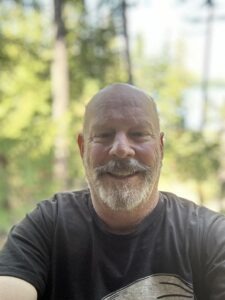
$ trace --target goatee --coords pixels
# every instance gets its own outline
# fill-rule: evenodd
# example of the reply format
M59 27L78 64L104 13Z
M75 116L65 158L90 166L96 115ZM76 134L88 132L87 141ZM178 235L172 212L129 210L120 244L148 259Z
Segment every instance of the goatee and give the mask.
M130 211L148 200L157 180L159 176L161 166L159 162L152 167L144 165L140 163L135 159L131 158L132 159L120 160L112 160L102 166L98 166L91 171L93 172L87 171L87 177L90 188L93 193L102 201L109 207L113 210L118 211ZM107 175L115 176L120 178L119 180L107 179L111 182L107 182L104 180ZM129 176L133 176L137 176L138 183L134 185L132 180L129 180Z

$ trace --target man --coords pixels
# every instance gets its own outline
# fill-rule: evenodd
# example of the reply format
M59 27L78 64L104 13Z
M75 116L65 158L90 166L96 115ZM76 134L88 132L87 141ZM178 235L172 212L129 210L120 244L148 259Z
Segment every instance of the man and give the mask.
M86 299L97 300L125 300L177 299L220 300L225 299L225 217L172 194L158 191L158 183L163 155L163 135L160 131L159 120L154 102L145 92L126 84L113 84L100 91L87 105L84 120L83 133L78 136L78 143L90 190L56 194L52 199L41 202L38 207L10 232L7 242L0 256L0 300L30 300L37 299L82 300Z

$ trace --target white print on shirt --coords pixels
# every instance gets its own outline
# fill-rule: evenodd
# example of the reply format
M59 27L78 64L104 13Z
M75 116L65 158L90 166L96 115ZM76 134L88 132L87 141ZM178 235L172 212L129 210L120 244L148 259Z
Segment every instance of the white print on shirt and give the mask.
M140 279L119 290L108 295L101 300L152 300L158 299L181 300L190 299L194 300L195 299L192 285L181 279L179 276L167 274L156 274Z

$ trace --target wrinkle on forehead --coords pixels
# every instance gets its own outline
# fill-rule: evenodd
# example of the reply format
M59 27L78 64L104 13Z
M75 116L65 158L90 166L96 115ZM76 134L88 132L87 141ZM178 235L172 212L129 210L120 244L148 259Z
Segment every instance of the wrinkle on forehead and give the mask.
M129 107L133 107L142 109L149 116L149 120L152 124L156 131L159 132L159 120L157 111L155 103L152 98L143 91L135 87L128 84L119 83L115 83L99 91L90 101L86 107L84 119L84 132L85 134L88 130L90 122L94 116L98 114L101 118L105 119L106 116L103 116L103 112L106 113L106 112L110 114L110 109L118 111L118 114L125 109L127 110L127 114L129 114Z

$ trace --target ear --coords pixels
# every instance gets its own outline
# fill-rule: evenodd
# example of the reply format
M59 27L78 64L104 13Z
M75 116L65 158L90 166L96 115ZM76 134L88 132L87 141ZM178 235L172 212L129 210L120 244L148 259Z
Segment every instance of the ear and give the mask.
M164 132L161 132L160 135L160 147L161 157L163 160L164 152Z
M78 136L77 141L79 147L81 158L83 158L84 152L84 139L83 134L80 133Z

